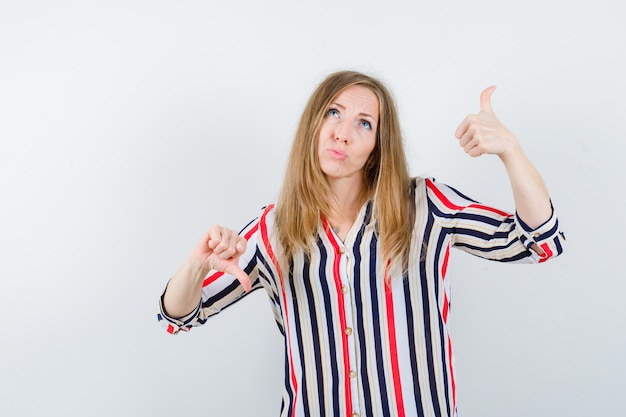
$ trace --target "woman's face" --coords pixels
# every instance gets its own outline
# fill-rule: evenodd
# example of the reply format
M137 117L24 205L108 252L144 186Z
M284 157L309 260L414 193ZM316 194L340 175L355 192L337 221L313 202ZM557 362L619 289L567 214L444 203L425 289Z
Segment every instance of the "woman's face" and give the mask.
M321 169L329 181L340 180L354 181L355 186L360 186L363 178L361 171L376 145L376 133L378 125L379 107L377 96L367 87L356 85L347 88L340 93L326 110L318 138L318 153Z

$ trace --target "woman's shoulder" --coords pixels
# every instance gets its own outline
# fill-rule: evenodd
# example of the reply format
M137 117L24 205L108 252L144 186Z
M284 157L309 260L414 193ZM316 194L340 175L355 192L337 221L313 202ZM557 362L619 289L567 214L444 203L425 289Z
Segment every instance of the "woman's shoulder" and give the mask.
M276 203L271 203L262 207L259 211L258 218L261 223L273 225L276 214Z
M240 232L241 233L251 230L255 232L262 228L266 228L274 223L275 211L275 204L271 203L263 206L259 209L258 208L255 216L244 226Z
M261 207L260 210L261 215L265 214L274 213L275 213L276 209L276 205L275 203L271 203Z
M410 190L412 194L423 192L428 192L428 189L434 187L436 182L434 177L424 176L416 176L411 178L410 185Z
M457 189L444 182L440 182L435 179L435 177L427 176L422 177L414 177L412 180L412 184L411 191L414 195L416 199L424 198L446 206L450 208L457 208L472 203L476 203L476 201L462 193Z
M441 186L447 187L448 186L444 183L437 181L435 177L431 176L416 176L411 178L411 184L412 188L435 188Z
M445 192L448 190L452 190L457 193L461 194L459 191L445 182L438 181L435 177L431 176L416 176L411 179L411 189L423 189L430 193L441 191Z

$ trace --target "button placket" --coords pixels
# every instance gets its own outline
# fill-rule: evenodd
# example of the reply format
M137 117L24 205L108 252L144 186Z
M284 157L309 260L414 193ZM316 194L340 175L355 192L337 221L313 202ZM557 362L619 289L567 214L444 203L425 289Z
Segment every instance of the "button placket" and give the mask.
M349 363L345 365L350 367L349 375L350 381L353 410L352 416L358 417L358 415L360 401L358 381L358 365L353 326L354 326L353 315L354 308L353 306L351 273L353 266L351 263L351 258L350 253L345 245L340 246L339 251L341 258L341 277L342 285L340 290L344 297L345 313L345 328L341 330L348 336L348 343Z

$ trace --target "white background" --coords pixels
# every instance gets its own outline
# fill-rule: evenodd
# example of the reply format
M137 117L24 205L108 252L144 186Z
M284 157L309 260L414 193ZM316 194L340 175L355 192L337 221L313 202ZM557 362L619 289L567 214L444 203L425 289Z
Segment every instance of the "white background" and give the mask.
M467 158L452 133L467 113L477 112L481 89L496 84L492 105L501 120L516 133L545 178L569 242L564 256L541 266L499 265L455 251L452 258L452 324L460 417L624 415L626 327L624 254L622 249L625 169L624 125L626 86L624 7L619 1L555 1L449 0L332 2L151 0L94 2L0 0L0 381L0 416L278 416L283 373L282 344L264 293L257 292L200 328L174 338L156 324L157 300L165 284L207 226L216 223L239 229L277 195L292 134L309 93L330 71L358 69L383 79L397 97L413 175L430 175L483 202L514 210L505 172L496 157Z

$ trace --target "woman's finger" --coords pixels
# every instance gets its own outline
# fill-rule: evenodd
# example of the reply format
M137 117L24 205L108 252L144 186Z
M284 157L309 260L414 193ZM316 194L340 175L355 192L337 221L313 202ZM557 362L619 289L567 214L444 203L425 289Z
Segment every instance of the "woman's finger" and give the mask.
M236 277L241 284L245 291L248 292L251 290L251 281L249 276L240 268L236 265L232 265L234 266L229 266L225 272L232 275Z
M495 86L491 86L483 90L483 91L480 96L480 111L483 112L493 113L493 109L491 103L491 96L495 90L496 88Z

